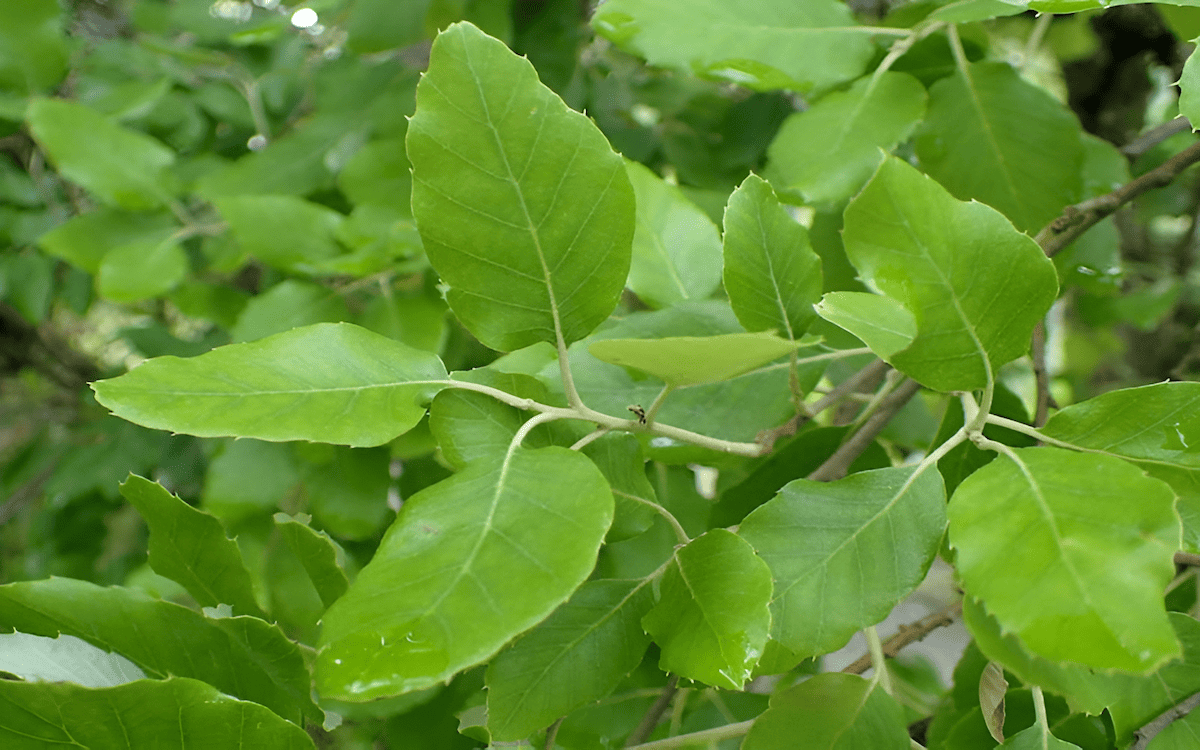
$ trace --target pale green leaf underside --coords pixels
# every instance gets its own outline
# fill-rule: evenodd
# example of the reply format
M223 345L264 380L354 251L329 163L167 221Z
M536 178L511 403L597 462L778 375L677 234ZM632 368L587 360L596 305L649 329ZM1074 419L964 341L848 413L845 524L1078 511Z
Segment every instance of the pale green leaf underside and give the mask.
M255 617L206 618L198 612L126 588L104 587L64 577L0 586L0 631L13 630L52 637L61 633L74 636L113 653L122 655L152 677L183 676L205 681L225 693L264 705L296 724L306 717L319 720L320 712L310 700L310 677L298 648L277 628Z
M328 607L348 590L349 582L341 561L344 554L333 540L324 532L319 532L308 526L306 518L294 518L277 512L274 516L275 524L285 542L300 561L324 605Z
M940 185L897 158L888 157L865 188L846 208L843 237L847 255L867 285L905 306L916 321L917 334L911 346L889 356L891 364L933 390L948 391L984 388L991 379L992 370L1028 351L1030 334L1057 296L1057 277L1052 263L1033 240L1017 231L1001 214L981 203L957 201Z
M959 199L978 199L1005 214L1019 230L1033 234L1059 214L1064 206L1077 201L1082 188L1080 170L1083 160L1080 124L1073 113L1043 90L1021 78L1011 66L1003 63L975 63L935 83L931 89L928 113L914 143L923 169Z
M783 340L771 332L724 334L705 337L673 337L654 339L606 339L590 344L587 350L596 358L614 365L632 368L653 375L669 385L680 386L719 382L747 373L795 351L800 342Z
M807 750L855 750L868 747L874 750L907 750L911 747L901 707L878 686L858 676L834 672L819 674L791 688L772 695L769 708L755 722L741 747L745 750L795 750L798 734L803 733L803 747Z
M701 209L685 197L678 187L666 183L640 163L626 161L626 169L636 196L636 229L633 240L632 257L627 286L650 307L662 308L684 299L704 299L709 297L721 282L721 242L717 228Z
M311 750L314 746L303 728L288 722L260 704L238 700L199 680L176 677L165 680L141 680L109 688L91 689L70 683L26 683L0 680L0 745L9 750L38 750L48 747L67 746L129 750L148 748L170 750L202 747L229 750Z
M586 704L607 696L624 676L640 663L650 640L641 629L641 619L654 603L651 589L644 580L597 580L586 583L545 621L491 661L487 674L488 727L494 739L522 739Z
M558 327L567 344L587 335L612 312L624 286L629 267L636 206L623 162L589 118L567 108L559 97L540 83L532 65L466 22L451 26L434 41L429 69L417 89L417 109L407 131L407 151L413 167L412 208L429 260L448 286L447 301L464 325L486 346L508 352L540 341L555 342Z
M120 487L122 495L138 510L150 529L149 562L156 573L180 583L201 606L212 607L222 603L232 606L235 614L265 617L255 599L250 576L236 543L227 537L221 524L216 518L192 507L156 483L136 475L131 475Z
M361 701L408 692L441 683L462 669L487 660L516 635L538 623L566 599L590 573L613 514L612 492L597 468L585 457L562 448L519 449L508 458L484 458L408 499L371 560L345 594L325 613L315 677L321 694L345 700Z
M1071 661L1102 670L1150 671L1179 654L1179 644L1167 620L1161 595L1174 574L1173 555L1179 544L1179 524L1171 488L1118 458L1046 447L1014 450L1015 460L1003 455L964 480L953 496L948 510L950 542L957 551L957 569L966 590L979 599L1007 632L1015 633L1032 652L1054 661Z
M814 320L813 304L820 295L822 283L821 260L812 249L806 229L792 218L782 206L771 187L754 174L748 176L729 198L724 217L723 257L724 261L723 281L732 308L740 323L749 331L775 330L788 339L798 339Z
M145 673L134 664L118 654L110 653L74 636L63 635L53 638L14 632L0 635L0 671L34 682L70 682L91 688L110 687L146 678Z
M1194 52L1185 62L1178 84L1180 88L1179 105L1180 114L1188 118L1194 130L1196 123L1200 122L1200 60ZM1192 40L1194 44L1196 40Z
M772 638L802 658L824 654L842 647L855 632L879 622L922 581L937 551L945 526L945 492L939 472L932 467L913 480L914 467L898 467L857 473L830 484L798 479L784 486L777 496L749 514L740 525L738 534L749 542L770 568L775 582L772 605Z
M719 0L610 0L598 7L591 23L600 34L646 58L651 64L675 68L761 90L786 88L807 91L826 88L860 76L874 50L869 30L858 28L849 10L841 3L830 0L807 0L801 4L790 0L758 0L752 3L737 4Z
M828 292L814 308L821 317L855 335L880 357L886 360L911 345L917 334L917 326L913 315L899 302L885 296L859 292Z
M117 378L92 384L98 401L123 419L152 428L206 437L237 436L272 441L305 440L363 447L383 444L414 427L426 411L420 402L440 387L430 383L446 379L446 371L437 357L350 324L316 324L252 342L221 347L191 359L160 356Z
M770 145L765 174L780 190L799 192L808 203L834 203L854 195L870 177L884 155L908 137L925 112L926 91L918 79L907 74L888 71L881 75L861 78L846 91L832 93L820 99L807 110L789 116Z
M713 529L676 551L674 563L662 578L660 600L642 620L642 625L661 649L660 666L663 670L719 687L737 690L748 680L766 644L770 622L768 604L771 594L771 572L746 541L725 529Z

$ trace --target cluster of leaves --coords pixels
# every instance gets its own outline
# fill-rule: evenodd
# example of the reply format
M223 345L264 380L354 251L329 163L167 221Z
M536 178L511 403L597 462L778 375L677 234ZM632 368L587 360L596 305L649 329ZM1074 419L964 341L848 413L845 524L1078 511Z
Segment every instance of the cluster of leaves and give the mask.
M22 416L6 434L0 605L0 734L4 747L357 747L363 745L601 747L884 748L935 747L1185 748L1200 733L1196 594L1175 565L1200 553L1200 392L1187 350L1172 361L1174 381L1149 384L1106 360L1118 330L1179 325L1196 305L1189 278L1197 204L1185 168L1200 158L1185 127L1135 153L1084 133L1045 66L1087 47L1087 16L1102 0L920 0L871 21L836 0L726 4L688 0L608 0L590 14L574 0L479 2L149 0L124 6L7 0L0 7L0 144L0 233L12 249L0 257L5 370L24 370L4 408ZM888 660L874 627L918 587L939 555L954 569L972 639L947 691L921 665ZM1179 114L1200 123L1200 62L1187 60L1177 92L1165 81L1142 113L1149 129ZM821 671L821 658L866 632L874 676ZM1107 215L1135 199L1146 239L1136 268ZM1200 21L1200 2L1177 0L1167 17L1182 38ZM147 358L129 372L93 383L95 401L70 389ZM1047 377L1045 329L1060 360ZM716 468L717 480L698 484L695 466Z

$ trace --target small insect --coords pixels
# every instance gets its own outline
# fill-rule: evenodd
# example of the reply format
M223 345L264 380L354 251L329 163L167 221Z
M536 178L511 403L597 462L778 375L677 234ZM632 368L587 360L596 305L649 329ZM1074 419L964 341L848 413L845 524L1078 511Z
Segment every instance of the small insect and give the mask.
M647 424L647 416L643 407L639 405L632 405L627 407L629 411L633 413L638 418L638 422L643 425Z

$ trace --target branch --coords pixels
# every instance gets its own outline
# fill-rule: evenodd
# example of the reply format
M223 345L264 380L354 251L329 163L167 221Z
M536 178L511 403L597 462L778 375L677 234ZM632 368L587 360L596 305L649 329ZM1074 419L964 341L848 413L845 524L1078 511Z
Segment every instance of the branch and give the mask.
M710 729L699 731L632 746L626 746L626 750L671 750L675 748L696 747L696 746L711 747L722 740L734 738L746 735L753 726L755 719Z
M1178 133L1185 132L1192 127L1188 119L1181 115L1167 122L1150 129L1134 140L1119 149L1121 153L1130 159L1135 159L1165 140Z
M931 614L909 625L901 625L898 632L883 644L883 653L886 658L894 658L904 648L912 643L921 640L932 631L955 622L961 614L962 602L958 600L941 611ZM867 653L840 671L850 674L861 674L871 667L871 655Z
M907 380L881 401L875 413L843 445L806 478L816 481L833 481L844 477L850 465L858 458L885 427L894 415L920 390L920 384L912 380Z
M663 714L678 691L678 676L673 674L661 692L658 698L644 716L639 724L627 739L625 747L629 748L637 746L649 735L658 724Z
M1112 192L1065 208L1062 214L1039 232L1035 239L1048 257L1052 257L1069 245L1088 229L1133 199L1150 190L1168 185L1190 166L1200 161L1200 142L1178 153L1159 166Z
M882 378L890 366L881 360L876 360L835 387L819 400L807 407L805 412L800 413L779 427L759 433L757 442L763 445L766 452L770 452L774 445L780 438L794 435L801 426L823 411L838 403L849 395L857 391L862 383Z
M1174 556L1174 563L1179 566L1200 567L1200 555L1183 552L1176 552Z
M1134 741L1128 750L1146 750L1152 740L1168 726L1175 721L1186 716L1200 704L1200 693L1196 693L1172 707L1135 731L1133 735Z

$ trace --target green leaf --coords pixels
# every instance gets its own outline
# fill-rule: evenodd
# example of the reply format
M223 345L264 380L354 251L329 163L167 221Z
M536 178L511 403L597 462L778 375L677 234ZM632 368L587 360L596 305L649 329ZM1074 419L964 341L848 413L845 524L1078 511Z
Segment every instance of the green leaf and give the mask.
M407 133L408 156L413 166L413 213L431 264L450 288L446 300L465 326L487 347L509 352L540 341L556 342L559 333L566 344L586 336L613 311L627 277L634 224L634 196L621 159L588 117L568 109L559 97L539 83L532 65L468 23L457 23L435 40L429 69L417 89L418 106Z
M928 113L916 140L916 152L925 171L961 200L980 200L1005 214L1020 231L1035 233L1060 213L1063 207L1078 200L1082 187L1080 172L1083 160L1080 125L1074 114L1042 89L1022 79L1011 66L1001 63L974 63L935 83L931 88Z
M174 233L164 232L157 237L153 237L112 248L101 261L97 274L97 288L101 295L116 302L134 302L163 295L169 291L185 277L189 269L187 255L179 243L179 237Z
M660 599L642 621L643 627L661 648L660 669L687 678L738 691L749 678L766 644L770 622L771 573L749 544L725 529L713 529L676 551L674 560L662 578Z
M99 113L83 105L62 100L36 99L28 106L26 117L31 133L55 164L62 176L82 186L104 203L132 210L150 209L166 204L175 192L169 167L174 164L174 153L160 142L141 133L118 126Z
M287 498L293 496L300 480L291 445L265 442L251 439L225 440L224 445L215 449L207 468L202 496L202 507L229 527L255 515L261 515L274 510Z
M732 307L742 325L749 331L775 330L790 340L798 339L815 319L813 307L822 289L821 260L812 250L806 229L787 213L768 184L753 174L748 176L729 198L724 218L724 285Z
M1120 459L1047 447L1016 449L981 468L959 485L948 509L950 542L957 552L957 570L968 593L979 598L1005 631L1014 633L1034 653L1053 661L1071 661L1097 669L1148 673L1181 652L1163 606L1162 593L1174 574L1173 555L1179 544L1179 521L1174 511L1174 496L1169 487Z
M606 339L590 344L587 351L604 362L645 372L672 386L684 386L725 381L745 374L795 351L798 342L781 339L772 332L726 334L704 337L675 337L652 339Z
M956 201L940 185L894 157L887 158L865 189L847 206L843 236L847 255L868 285L905 306L917 321L917 336L910 346L886 358L898 369L933 390L948 391L984 388L997 367L1027 352L1033 327L1041 320L1058 294L1054 266L1032 239L1016 231L1004 217L986 205Z
M105 588L65 577L0 586L0 629L46 636L71 635L126 658L152 677L178 676L202 680L227 694L262 704L295 724L305 717L320 721L320 712L309 698L310 678L299 649L275 627L255 617L207 618L193 610L152 598L135 590L113 587Z
M807 110L789 116L770 145L765 175L780 189L799 193L808 204L835 203L851 197L866 183L883 157L881 150L889 152L908 137L925 113L926 93L919 80L908 74L888 71L882 74L859 79L848 90L831 93L817 101Z
M308 524L306 517L292 517L278 512L274 517L275 524L285 542L302 564L326 608L343 595L348 588L349 582L343 567L345 554L337 543L324 532L312 529Z
M1010 750L1080 750L1079 746L1059 739L1035 725L1028 728L1008 738L999 748L1004 748Z
M213 202L244 250L266 264L280 269L310 272L314 265L343 253L334 238L345 217L335 211L290 195L239 195L215 198Z
M627 286L652 308L662 308L684 299L703 299L712 295L721 281L721 241L716 227L704 212L684 196L678 187L668 184L640 163L625 161L625 167L636 197L636 227L633 239L631 262Z
M98 401L122 418L149 427L205 437L240 436L272 441L307 440L355 446L378 446L413 428L426 412L420 403L436 386L447 375L437 355L420 351L349 324L320 324L279 334L255 342L225 346L189 360L161 356L117 378L92 384Z
M624 676L640 663L650 640L641 627L641 621L654 602L647 580L597 580L586 583L545 621L492 660L487 673L487 721L493 740L522 739L577 709L610 694Z
M62 10L56 0L6 0L0 7L0 90L9 90L19 95L38 93L52 89L67 74L69 50L63 30Z
M101 208L91 212L75 216L38 238L38 245L44 252L60 258L93 275L99 272L101 262L111 248L162 238L178 229L178 221L168 213L131 213L113 209Z
M901 303L889 297L861 292L828 292L814 308L821 317L858 337L882 358L887 359L909 347L918 335L917 323L912 313Z
M786 88L805 92L827 88L859 76L874 53L870 30L857 28L849 8L833 0L808 0L802 4L783 0L761 0L752 4L735 5L717 0L610 0L597 8L591 22L599 34L642 56L653 65L674 68L758 90Z
M559 447L534 450L519 449L504 458L481 459L453 476L408 498L372 559L346 593L326 612L316 667L318 690L326 697L360 701L412 691L443 682L458 671L488 659L510 639L545 618L584 581L593 568L597 551L612 520L612 493L600 472L583 456Z
M1195 131L1195 124L1200 121L1200 61L1194 50L1185 63L1178 83L1180 90L1178 105L1180 114L1188 118ZM1192 40L1194 44L1196 40Z
M230 332L234 342L253 341L301 327L322 323L335 323L344 321L349 315L345 302L338 293L320 284L294 279L287 279L250 299L245 305Z
M304 729L288 722L264 706L230 697L215 687L198 680L176 677L165 680L141 680L110 688L92 689L69 683L26 683L0 680L0 744L12 750L36 750L59 745L92 748L158 748L165 750L205 747L233 750L312 750L314 746Z
M606 542L610 543L637 536L649 528L658 514L650 503L657 503L656 493L646 475L646 460L640 443L634 435L627 433L610 433L587 444L582 451L603 473L613 492L615 507L614 521L606 537Z
M389 474L390 452L386 447L374 448L351 448L340 446L297 446L298 454L303 447L311 447L311 454L318 454L305 466L304 486L310 501L310 510L323 528L341 538L358 541L373 538L393 515L386 502L392 482Z
M797 747L797 734L802 732L805 750L855 750L868 747L878 750L907 750L911 747L901 707L879 687L858 676L839 673L822 673L794 687L772 694L769 708L755 722L742 745L742 750L792 750Z
M1184 523L1184 542L1192 550L1200 549L1200 409L1200 384L1188 382L1167 382L1113 391L1065 408L1054 414L1041 430L1046 436L1131 460L1150 475L1168 483L1178 494L1178 511Z
M236 543L227 537L219 521L211 515L195 509L156 483L132 474L121 486L121 493L140 513L150 529L149 562L156 573L180 583L201 606L214 607L222 603L231 605L237 614L247 614L266 619L255 598L251 579Z
M113 654L73 636L63 635L53 638L14 632L0 635L0 671L29 682L69 682L88 687L110 687L146 678L145 673L131 662L118 654Z
M775 586L772 603L772 638L800 657L818 656L841 648L855 632L879 622L922 581L938 550L945 527L945 494L940 475L933 467L916 476L914 467L897 467L861 472L831 483L796 479L783 487L777 496L747 515L737 530L770 567Z

